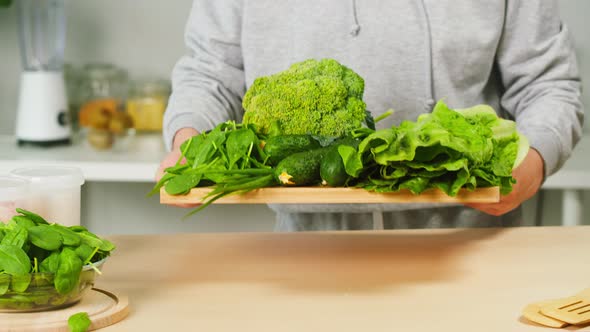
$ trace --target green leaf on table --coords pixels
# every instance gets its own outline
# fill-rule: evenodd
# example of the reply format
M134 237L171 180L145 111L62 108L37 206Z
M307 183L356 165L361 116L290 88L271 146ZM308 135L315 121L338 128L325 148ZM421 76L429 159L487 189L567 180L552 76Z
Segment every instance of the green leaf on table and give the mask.
M74 314L68 318L68 326L71 332L84 332L88 330L91 324L91 321L87 312L81 312Z

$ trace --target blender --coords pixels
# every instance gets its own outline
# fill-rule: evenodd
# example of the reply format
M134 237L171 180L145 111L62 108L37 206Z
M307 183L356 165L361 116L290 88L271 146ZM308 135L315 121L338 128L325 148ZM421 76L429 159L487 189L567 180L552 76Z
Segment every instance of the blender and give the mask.
M15 2L18 12L19 38L23 70L21 77L16 124L16 137L19 145L27 143L43 146L49 146L69 143L71 134L65 83L63 74L65 43L65 15L64 0L19 0Z

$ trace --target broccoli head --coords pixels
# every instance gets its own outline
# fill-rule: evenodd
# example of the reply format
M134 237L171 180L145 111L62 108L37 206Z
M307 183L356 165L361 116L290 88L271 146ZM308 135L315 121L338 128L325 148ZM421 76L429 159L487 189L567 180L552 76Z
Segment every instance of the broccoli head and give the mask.
M268 134L271 129L282 134L310 134L335 137L340 137L363 125L367 116L366 105L363 101L364 81L360 76L350 69L331 59L316 60L312 59L293 64L289 69L269 76L257 78L245 94L243 101L244 114L243 123L254 124L258 132Z

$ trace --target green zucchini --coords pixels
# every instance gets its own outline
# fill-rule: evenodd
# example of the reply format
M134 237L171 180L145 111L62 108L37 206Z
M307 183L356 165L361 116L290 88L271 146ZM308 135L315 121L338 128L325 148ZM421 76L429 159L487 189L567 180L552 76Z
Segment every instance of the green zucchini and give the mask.
M281 136L274 136L267 139L264 145L263 151L265 152L268 157L269 162L273 165L278 165L280 161L287 157L296 153L317 149L321 147L318 141L309 135L283 135Z
M338 151L338 147L342 145L348 145L357 148L359 144L359 141L353 138L344 138L344 139L337 141L332 145L330 145L320 164L320 175L322 183L334 187L340 187L344 186L350 177L346 172L345 166L343 160Z
M281 160L275 169L275 177L279 183L284 186L299 186L319 184L321 180L320 175L320 163L326 153L328 148L320 148L303 152L299 152L291 155Z

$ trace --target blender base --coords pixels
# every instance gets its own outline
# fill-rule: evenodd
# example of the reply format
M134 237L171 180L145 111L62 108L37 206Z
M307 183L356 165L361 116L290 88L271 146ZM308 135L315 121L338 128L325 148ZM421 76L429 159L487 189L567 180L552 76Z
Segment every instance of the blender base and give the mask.
M20 147L26 146L45 147L63 146L67 145L71 145L71 139L67 138L66 139L62 139L46 141L35 141L18 139L16 144Z

